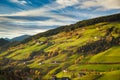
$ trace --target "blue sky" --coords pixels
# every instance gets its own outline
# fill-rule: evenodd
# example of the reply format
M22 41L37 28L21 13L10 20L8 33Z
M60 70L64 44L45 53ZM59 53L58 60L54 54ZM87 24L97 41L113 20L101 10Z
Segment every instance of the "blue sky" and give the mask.
M120 13L120 0L0 0L0 38L6 38L4 37L11 38L26 34L32 35L54 28L64 25L69 25L81 20L88 19L100 16L109 15L113 14Z

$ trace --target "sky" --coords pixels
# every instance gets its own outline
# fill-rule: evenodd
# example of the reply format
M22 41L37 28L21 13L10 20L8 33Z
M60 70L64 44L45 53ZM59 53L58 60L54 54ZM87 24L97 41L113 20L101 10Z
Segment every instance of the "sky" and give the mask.
M96 17L120 13L120 0L0 0L0 38L11 38L26 34L31 35L32 35L49 30L50 29L51 29L65 25L67 25L75 23L79 21Z

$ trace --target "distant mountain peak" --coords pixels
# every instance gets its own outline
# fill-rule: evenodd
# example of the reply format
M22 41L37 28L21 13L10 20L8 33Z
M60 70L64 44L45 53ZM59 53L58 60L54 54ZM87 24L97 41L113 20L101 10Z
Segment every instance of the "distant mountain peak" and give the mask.
M21 41L31 36L29 35L22 35L11 39L10 41Z

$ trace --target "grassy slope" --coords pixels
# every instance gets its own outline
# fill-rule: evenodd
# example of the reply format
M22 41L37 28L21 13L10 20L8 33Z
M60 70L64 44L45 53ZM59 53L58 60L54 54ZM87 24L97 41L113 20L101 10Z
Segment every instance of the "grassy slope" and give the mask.
M76 73L77 75L80 71L81 73L81 70L85 70L89 71L93 70L98 72L108 72L112 70L119 70L120 68L120 64L108 64L110 65L106 64L95 64L97 65L93 64L81 64L83 65L79 64L75 64L77 65L71 65L68 69L71 71L73 71L73 74L74 72L77 77ZM120 56L119 58L120 52L119 54L120 50L120 46L117 46L113 47L108 50L101 53L95 55L89 58L91 59L86 62L120 62L119 59L120 61ZM87 76L83 77L83 79L79 78L78 79L78 80L82 79L80 80L92 80L92 79L97 77L98 76L100 75L85 75ZM62 72L57 74L59 78L62 74ZM112 57L105 57L109 55ZM102 78L101 79L101 80L105 78L104 77ZM116 78L115 80L120 80ZM106 75L108 73L104 74ZM77 78L75 79L76 80L77 80ZM118 75L120 75L119 73ZM119 56L116 56L117 55ZM109 74L108 75L109 77Z
M89 61L90 62L120 62L120 46L117 46L113 47L109 49L104 52L98 54L92 57Z
M92 74L84 76L80 78L76 78L73 80L108 80L106 79L111 80L120 80L120 76L118 75L120 75L120 71L118 70L116 71L114 71L108 72L103 75L92 75Z
M120 70L116 70L118 71L112 71L105 74L101 77L99 77L101 78L97 80L108 80L106 79L113 80L120 80Z
M75 64L75 60L81 56L83 55L81 54L75 54L69 55L68 56L69 52L65 52L65 50L69 50L68 51L72 50L73 52L79 47L89 42L99 40L99 37L104 36L105 34L106 29L112 26L116 26L115 27L120 29L120 25L119 22L116 22L112 23L100 23L95 25L87 26L83 28L80 28L76 30L69 32L66 33L66 32L59 33L59 34L48 37L42 37L38 39L40 41L46 41L49 43L38 45L36 42L37 40L33 40L28 43L24 45L15 47L1 54L0 55L1 57L5 56L4 57L9 59L20 60L27 59L35 52L37 52L53 53L57 51L58 51L59 55L46 59L43 58L45 58L44 54L41 54L39 53L39 56L29 61L30 63L25 64L31 68L34 68L43 69L42 72L45 76L44 78L46 79L51 77L51 74L55 74L59 77L65 76L70 77L74 74L72 74L73 72L76 77L80 71L81 70L85 69L90 70L94 70L99 72L113 70L118 70L120 66L119 64L109 65L87 65ZM120 50L120 46L115 46L104 52L97 54L92 57L93 56L89 55L83 58L83 61L86 62L104 62L119 62L120 54L119 55ZM97 77L96 75L86 75L87 77L91 77L90 80ZM63 70L66 69L66 68L71 71L68 73L63 73ZM60 61L60 63L58 64L53 64L54 61ZM104 76L100 78L101 80L107 77L106 73ZM111 34L116 37L120 35L113 33ZM40 65L39 63L44 60L44 64ZM23 65L23 63L19 63L19 65ZM97 29L97 27L100 27L100 29ZM118 80L120 79L115 79ZM110 75L112 75L111 73ZM77 79L79 80L79 78ZM84 78L83 80L85 80ZM96 37L98 38L95 38Z

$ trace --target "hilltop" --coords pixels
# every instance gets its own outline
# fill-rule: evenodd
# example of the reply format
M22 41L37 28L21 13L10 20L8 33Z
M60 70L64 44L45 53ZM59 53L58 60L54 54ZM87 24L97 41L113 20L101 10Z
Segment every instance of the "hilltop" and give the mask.
M81 21L74 24L59 27L55 29L49 30L45 32L37 34L26 39L20 42L14 42L7 45L1 48L0 58L1 70L4 74L1 73L1 78L5 76L5 74L8 74L7 78L10 78L12 73L16 79L18 78L22 78L23 80L27 77L28 78L40 79L44 80L48 80L52 78L55 78L55 76L58 78L69 78L72 80L106 80L104 79L113 80L118 80L120 79L119 75L120 75L120 27L120 14L115 14L113 15L100 17L92 19ZM6 73L9 71L11 73Z

